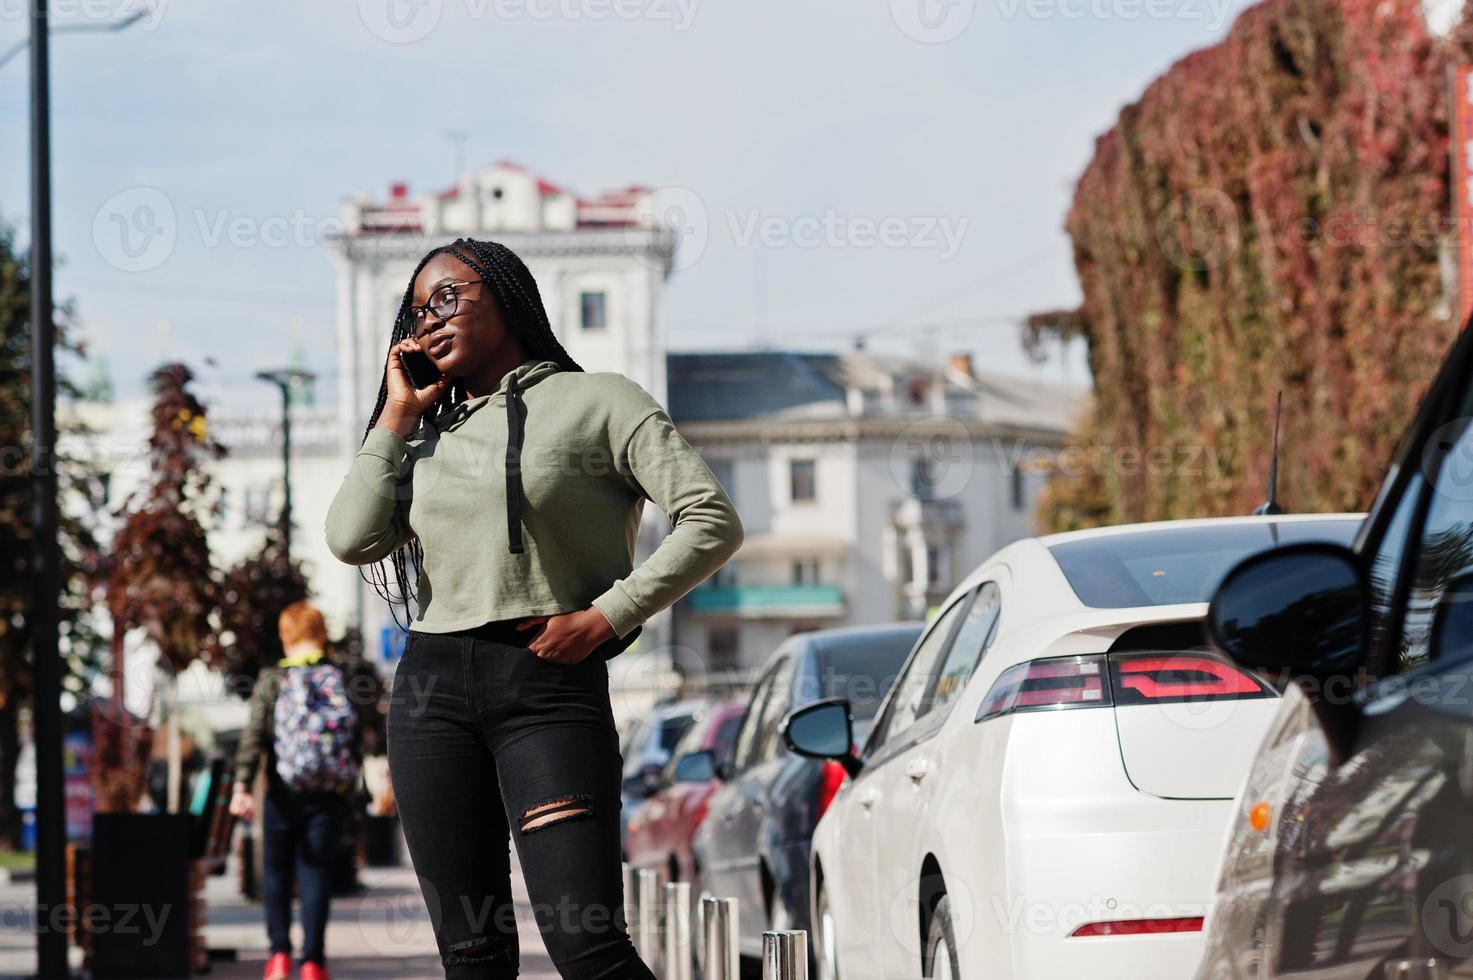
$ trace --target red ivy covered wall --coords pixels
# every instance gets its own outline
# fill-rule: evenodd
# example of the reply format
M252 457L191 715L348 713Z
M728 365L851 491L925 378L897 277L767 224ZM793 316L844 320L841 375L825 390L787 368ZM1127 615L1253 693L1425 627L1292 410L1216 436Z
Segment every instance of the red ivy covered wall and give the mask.
M1056 476L1041 505L1040 521L1047 528L1187 516L1247 513L1265 497L1274 392L1285 391L1280 496L1287 510L1355 510L1367 505L1403 428L1453 335L1438 259L1448 233L1448 85L1454 45L1429 36L1415 0L1269 0L1244 12L1223 41L1176 63L1099 139L1066 219L1085 300L1070 325L1086 335L1096 387L1095 413L1075 436L1092 460Z

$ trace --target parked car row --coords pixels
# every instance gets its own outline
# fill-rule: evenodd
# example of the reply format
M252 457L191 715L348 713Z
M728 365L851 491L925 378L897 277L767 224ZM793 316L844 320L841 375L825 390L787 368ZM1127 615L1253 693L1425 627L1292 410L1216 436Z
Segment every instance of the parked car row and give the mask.
M808 928L814 975L829 980L936 977L1435 978L1473 975L1473 466L1473 338L1464 333L1412 424L1370 513L1175 521L1047 535L1010 544L969 574L927 622L795 634L767 659L747 704L723 706L669 758L657 790L631 818L631 860L739 901L740 952L758 957L763 929Z

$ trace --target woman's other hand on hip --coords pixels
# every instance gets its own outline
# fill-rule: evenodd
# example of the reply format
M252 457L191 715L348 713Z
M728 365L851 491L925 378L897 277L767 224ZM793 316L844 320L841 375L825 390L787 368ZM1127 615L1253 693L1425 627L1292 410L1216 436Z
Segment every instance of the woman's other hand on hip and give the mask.
M518 622L517 627L521 631L541 627L527 647L540 658L560 664L571 665L580 662L600 645L615 636L614 628L597 608L591 607L577 611L549 616L531 616Z

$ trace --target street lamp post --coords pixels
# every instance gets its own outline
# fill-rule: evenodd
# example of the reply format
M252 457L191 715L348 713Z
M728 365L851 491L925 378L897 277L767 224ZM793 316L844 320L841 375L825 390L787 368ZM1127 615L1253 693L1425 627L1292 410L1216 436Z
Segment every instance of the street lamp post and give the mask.
M55 34L66 32L76 33L91 32L114 32L123 30L142 20L147 14L141 10L117 21L98 24L65 24L51 28L50 33ZM21 53L28 46L29 40L22 40L0 54L0 68Z
M281 527L283 554L289 558L292 521L291 458L291 398L293 391L316 380L312 373L298 369L273 370L257 372L256 378L278 386L282 396L282 449L284 498L281 516Z
M62 722L60 706L62 666L59 650L59 569L57 477L55 466L55 397L51 225L48 16L46 1L30 3L31 135L32 210L30 292L33 529L32 576L35 590L32 617L34 669L35 763L37 789L37 903L46 924L37 929L38 976L47 980L69 977L66 931L55 926L54 911L65 907L65 822L62 777Z

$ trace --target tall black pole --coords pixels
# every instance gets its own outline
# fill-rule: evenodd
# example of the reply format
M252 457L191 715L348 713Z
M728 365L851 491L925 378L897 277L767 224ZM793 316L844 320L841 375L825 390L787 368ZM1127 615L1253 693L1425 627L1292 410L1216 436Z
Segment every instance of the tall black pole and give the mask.
M282 398L282 448L284 493L283 506L280 517L280 529L283 551L289 558L292 527L291 441L291 404L293 391L299 386L311 384L315 379L313 373L300 369L293 368L258 372L255 377L279 387Z
M55 460L55 395L52 275L48 39L47 0L32 0L30 7L32 234L31 238L30 316L32 367L31 387L33 446L33 580L35 589L32 618L35 687L34 700L37 801L37 900L40 925L37 932L38 976L47 980L69 977L66 932L56 924L66 921L58 915L66 901L65 874L65 820L62 775L61 661L58 646L59 570L57 480Z
M289 382L281 385L283 404L282 426L283 430L283 466L284 498L282 516L282 546L284 555L289 559L292 528L291 436L291 390Z

